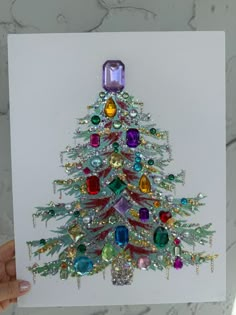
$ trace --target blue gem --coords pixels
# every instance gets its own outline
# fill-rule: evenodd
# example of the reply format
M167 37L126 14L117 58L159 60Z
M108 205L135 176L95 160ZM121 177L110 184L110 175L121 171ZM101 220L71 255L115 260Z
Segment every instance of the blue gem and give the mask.
M83 275L85 275L89 273L93 268L93 264L92 260L85 256L81 256L76 258L75 257L74 263L73 261L75 271L80 274Z
M128 244L129 238L129 232L126 226L117 226L115 232L115 240L116 244L117 244L122 247Z
M140 163L141 161L141 159L138 155L135 159L135 162Z
M189 201L185 198L182 198L181 200L181 204L186 205L188 202Z
M142 164L140 163L135 163L133 167L135 171L139 172L140 171L142 170Z

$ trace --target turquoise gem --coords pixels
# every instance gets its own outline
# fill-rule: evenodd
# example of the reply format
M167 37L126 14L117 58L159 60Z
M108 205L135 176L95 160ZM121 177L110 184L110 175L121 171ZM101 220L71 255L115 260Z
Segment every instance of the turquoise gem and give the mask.
M141 171L142 169L142 164L140 163L135 163L133 168L134 168L135 171Z
M129 232L126 226L117 226L115 232L115 240L116 244L122 247L128 244L129 240Z
M141 159L138 155L135 159L135 162L140 163L141 161Z
M189 201L185 198L182 198L181 200L181 204L186 205L188 202Z
M93 268L93 264L92 260L85 256L81 256L76 258L75 259L73 263L75 271L79 274L84 275L88 274Z

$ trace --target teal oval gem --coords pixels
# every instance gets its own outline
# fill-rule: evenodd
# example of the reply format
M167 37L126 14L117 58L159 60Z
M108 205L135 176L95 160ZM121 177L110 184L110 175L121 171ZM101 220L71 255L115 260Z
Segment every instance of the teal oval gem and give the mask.
M119 143L118 142L114 142L112 145L114 149L118 149L119 145Z
M134 168L135 171L141 171L142 169L142 164L140 163L135 163L133 168Z
M156 129L155 128L151 128L150 131L151 134L154 135L156 134Z
M138 155L135 159L135 162L140 163L141 161L141 159Z
M89 273L93 268L93 264L92 260L85 256L81 256L76 258L75 259L73 263L74 267L74 268L76 272L82 275L85 275Z
M181 200L181 204L186 205L188 202L189 201L185 198L182 198Z
M154 242L156 246L156 247L160 248L164 248L167 244L169 241L169 237L168 232L164 227L160 226L158 227L157 228L154 233Z
M129 240L129 231L126 226L117 226L115 232L115 240L116 244L122 247L128 244Z
M169 174L171 175L168 175L168 179L172 181L173 179L174 181L175 177L173 174Z
M91 158L90 163L94 168L97 168L101 166L102 164L102 159L98 156L93 156L95 157Z

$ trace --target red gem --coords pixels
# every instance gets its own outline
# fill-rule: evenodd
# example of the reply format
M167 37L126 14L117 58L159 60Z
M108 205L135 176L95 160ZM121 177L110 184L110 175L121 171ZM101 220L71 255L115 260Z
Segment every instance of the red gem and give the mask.
M87 167L83 170L84 174L88 175L90 173L90 169Z
M174 244L177 245L179 245L181 241L180 239L176 238L174 240Z
M90 137L90 145L93 147L99 147L100 143L100 135L98 134L91 134Z
M67 264L66 262L62 262L61 264L61 268L64 269L66 269L68 265Z
M166 223L168 220L169 219L172 217L171 213L168 211L160 211L159 216L160 220L164 223Z
M88 193L92 195L98 194L100 191L100 187L99 178L96 176L91 176L86 179L87 189Z

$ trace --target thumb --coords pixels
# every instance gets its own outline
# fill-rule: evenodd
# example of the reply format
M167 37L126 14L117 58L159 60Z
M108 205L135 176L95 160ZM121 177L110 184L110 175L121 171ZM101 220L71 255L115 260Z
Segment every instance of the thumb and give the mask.
M18 297L23 295L29 291L31 286L29 282L27 281L19 280L21 281L11 281L4 283L0 283L0 302L6 300Z

